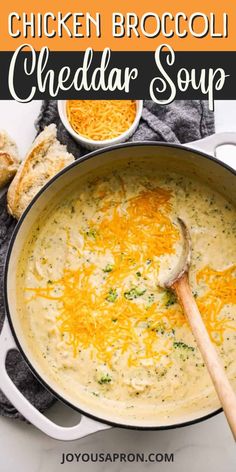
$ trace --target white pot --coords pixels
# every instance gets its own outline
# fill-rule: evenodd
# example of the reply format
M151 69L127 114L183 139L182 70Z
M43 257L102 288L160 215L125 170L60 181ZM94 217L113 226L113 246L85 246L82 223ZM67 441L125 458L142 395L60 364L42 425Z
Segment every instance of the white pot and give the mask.
M57 386L52 384L39 369L27 348L22 331L16 307L16 281L14 276L19 256L29 230L37 219L39 214L52 198L56 194L75 179L80 179L82 175L92 171L108 162L112 162L115 166L116 162L132 158L136 160L143 157L156 163L157 167L184 172L196 175L217 188L217 190L236 203L235 170L213 157L216 147L225 144L236 144L236 133L224 133L213 135L200 141L191 143L186 146L153 142L128 143L93 152L76 161L63 170L48 182L33 200L22 216L16 227L11 240L6 260L4 293L7 315L0 338L0 366L1 370L0 387L6 396L23 416L43 432L56 439L67 440L77 439L100 430L109 429L111 425L139 429L163 429L184 426L209 418L222 410L211 409L203 417L201 412L191 417L184 417L179 420L171 419L168 423L158 422L154 427L144 424L134 424L129 421L121 423L116 422L115 412L111 412L109 417L100 414L99 409L95 412L89 410L82 405L72 404L62 394ZM16 387L6 372L5 363L8 350L17 347L36 376L54 395L82 413L82 418L79 424L73 427L60 427L36 410L20 392Z

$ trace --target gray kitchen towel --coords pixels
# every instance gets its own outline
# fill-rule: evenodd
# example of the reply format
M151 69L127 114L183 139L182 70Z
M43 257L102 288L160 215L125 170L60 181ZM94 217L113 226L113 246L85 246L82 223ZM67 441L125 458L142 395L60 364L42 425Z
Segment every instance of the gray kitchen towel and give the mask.
M213 113L209 111L207 102L194 100L186 101L174 101L171 105L160 106L151 101L145 101L142 117L138 128L130 140L135 141L149 140L179 143L184 143L200 139L214 132L214 117ZM18 351L13 350L8 354L7 361L7 369L10 376L19 389L32 404L42 412L48 408L54 403L55 399L34 376ZM52 123L56 123L58 130L58 138L62 143L67 145L67 149L77 158L88 152L77 144L69 135L60 121L57 110L57 101L43 101L41 112L35 125L38 133L42 131L44 127ZM8 215L6 208L6 194L0 198L0 330L2 327L5 314L3 296L3 282L4 262L6 253L10 238L16 223L14 219ZM4 416L23 419L19 412L14 408L0 390L0 414Z

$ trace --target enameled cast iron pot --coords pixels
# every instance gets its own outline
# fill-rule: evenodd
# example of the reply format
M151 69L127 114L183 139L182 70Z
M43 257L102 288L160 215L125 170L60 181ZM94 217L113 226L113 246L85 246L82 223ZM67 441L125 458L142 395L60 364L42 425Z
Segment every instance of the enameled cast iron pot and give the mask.
M73 405L63 395L58 387L51 382L40 370L27 347L17 314L16 305L16 267L21 249L26 239L29 229L36 220L39 214L52 198L57 193L76 179L79 185L80 179L84 173L91 172L110 161L115 168L118 160L123 162L131 158L136 160L145 157L147 161L155 161L157 168L172 170L190 175L196 175L212 186L236 204L236 173L234 169L213 157L216 148L223 144L236 144L236 133L223 133L213 135L200 141L186 145L188 146L151 142L129 143L95 151L78 160L63 170L46 185L33 200L22 216L16 227L10 243L5 266L5 283L4 288L6 311L7 315L0 338L0 387L8 398L27 420L53 438L64 440L78 439L89 434L115 426L139 429L164 429L185 426L204 420L222 411L213 409L203 416L201 412L191 417L183 418L177 422L174 418L167 424L160 423L150 427L144 424L135 424L128 423L118 424L113 416L113 412L107 417L102 417L99 412L90 411L82 405ZM72 427L64 427L57 425L34 408L15 386L6 371L5 364L7 353L11 348L18 348L31 369L40 382L57 397L82 413L80 424Z

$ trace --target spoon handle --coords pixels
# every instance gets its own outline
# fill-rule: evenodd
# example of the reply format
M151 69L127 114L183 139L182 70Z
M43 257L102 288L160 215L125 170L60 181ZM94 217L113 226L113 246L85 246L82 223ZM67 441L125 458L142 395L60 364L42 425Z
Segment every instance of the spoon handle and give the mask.
M198 346L213 382L216 391L224 411L235 440L236 442L236 396L223 367L213 344L210 339L209 335L205 326L191 290L188 279L188 275L186 272L179 280L174 283L172 288L174 289L179 300L183 308L190 325Z

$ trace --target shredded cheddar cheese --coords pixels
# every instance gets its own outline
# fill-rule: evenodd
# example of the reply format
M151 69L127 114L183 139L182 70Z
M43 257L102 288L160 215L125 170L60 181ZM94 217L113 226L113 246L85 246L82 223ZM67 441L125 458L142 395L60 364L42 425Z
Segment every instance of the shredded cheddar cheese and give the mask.
M229 268L222 271L216 271L208 266L202 269L197 275L197 283L204 283L208 289L204 295L197 300L198 305L209 333L212 339L216 344L220 345L223 341L224 332L228 329L235 329L233 325L230 321L227 316L221 313L225 305L232 304L236 304L236 266L234 265Z
M158 362L170 353L173 346L172 332L187 323L179 304L175 302L168 307L165 302L165 292L157 287L155 300L149 300L149 295L142 287L127 289L127 282L131 272L136 273L141 266L143 279L154 273L152 264L147 263L155 257L175 253L175 245L179 238L179 232L171 220L170 214L172 207L172 191L157 187L140 191L137 196L127 199L125 182L120 177L120 188L115 196L112 191L102 187L98 188L98 198L101 198L98 210L102 217L95 221L92 217L88 224L90 229L84 236L83 249L77 249L79 255L81 250L104 255L107 250L112 257L113 262L105 272L103 283L97 288L94 281L98 270L102 271L94 263L85 262L75 270L65 268L62 278L53 281L45 287L27 288L32 294L28 301L36 297L46 298L57 304L57 324L61 334L66 335L68 344L73 347L74 356L82 349L92 348L91 355L94 349L100 359L110 365L115 356L121 353L127 355L128 366L138 365L142 359L152 359ZM227 329L234 329L226 315L222 315L222 308L229 303L236 303L236 268L234 266L221 272L215 271L209 267L202 269L197 276L197 282L204 285L204 295L196 299L209 333L215 343L220 344ZM68 229L66 233L67 245L71 245ZM161 333L163 327L167 334L164 339ZM157 274L159 267L156 261L155 268ZM143 295L142 304L139 295Z
M97 141L109 140L120 135L130 128L136 116L136 104L134 100L67 100L67 115L70 123L74 131L87 138Z

